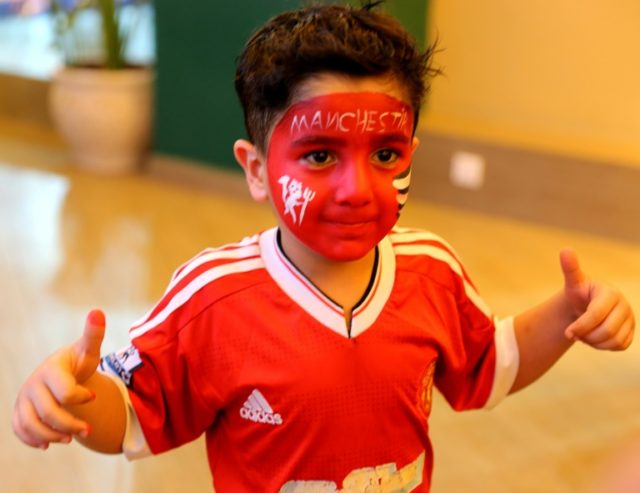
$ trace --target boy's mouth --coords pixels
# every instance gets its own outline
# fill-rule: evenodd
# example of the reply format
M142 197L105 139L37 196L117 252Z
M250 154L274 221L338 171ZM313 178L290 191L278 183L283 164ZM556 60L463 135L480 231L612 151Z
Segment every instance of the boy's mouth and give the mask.
M355 227L368 225L376 222L376 218L368 216L369 217L360 217L346 218L342 217L338 218L326 218L322 221L325 223L335 225L339 227Z
M340 219L335 221L324 221L325 226L328 233L333 236L355 239L369 236L376 228L377 223L373 220L358 220L356 221Z

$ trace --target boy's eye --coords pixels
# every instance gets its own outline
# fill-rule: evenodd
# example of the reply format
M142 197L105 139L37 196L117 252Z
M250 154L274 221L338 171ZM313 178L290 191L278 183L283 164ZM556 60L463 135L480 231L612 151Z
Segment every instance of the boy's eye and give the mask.
M394 164L399 158L399 154L395 151L391 149L385 148L377 151L372 155L372 161L376 164L383 166L390 166Z
M306 154L303 159L312 166L317 167L322 167L327 166L334 163L336 159L335 158L334 154L329 151L321 150L319 151L313 151Z

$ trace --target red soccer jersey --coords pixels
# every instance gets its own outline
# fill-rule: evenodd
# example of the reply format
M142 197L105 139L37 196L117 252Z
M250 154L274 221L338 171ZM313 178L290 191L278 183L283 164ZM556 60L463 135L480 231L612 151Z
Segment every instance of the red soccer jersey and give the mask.
M455 409L478 408L498 399L507 391L515 371L514 362L500 353L513 351L513 337L500 344L493 319L451 249L439 238L427 232L397 228L378 245L376 270L366 297L354 308L350 334L341 308L313 286L281 253L275 228L233 245L205 251L177 270L162 300L131 330L132 348L105 358L102 365L127 383L131 404L149 450L154 454L173 448L206 434L208 457L217 493L272 492L365 492L368 485L378 485L377 491L428 492L433 459L428 430L432 385L436 385Z

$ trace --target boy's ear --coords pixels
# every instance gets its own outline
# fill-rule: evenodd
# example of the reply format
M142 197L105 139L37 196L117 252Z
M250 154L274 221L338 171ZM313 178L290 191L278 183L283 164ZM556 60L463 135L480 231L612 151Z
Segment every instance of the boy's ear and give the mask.
M265 201L268 197L268 191L266 169L266 162L254 144L244 139L239 139L234 144L233 150L235 158L244 171L247 184L252 198L257 201Z
M419 141L418 137L414 136L412 142L412 151L411 149L412 154L415 153L415 152L419 145L420 143L420 139Z

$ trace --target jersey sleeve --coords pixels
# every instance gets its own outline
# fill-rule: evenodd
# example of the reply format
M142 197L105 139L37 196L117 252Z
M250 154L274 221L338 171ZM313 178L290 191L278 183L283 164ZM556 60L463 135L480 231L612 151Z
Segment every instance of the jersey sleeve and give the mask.
M514 335L512 318L498 320L480 296L468 276L464 268L454 253L450 251L450 257L446 263L451 271L451 281L447 283L450 290L449 303L445 303L444 315L448 329L447 341L442 344L439 361L436 368L435 384L452 407L457 410L494 407L508 394L517 373L519 363L517 342Z
M193 333L203 329L199 326L201 322L197 319L187 326L168 334L165 327L154 328L155 333L135 338L130 346L121 351L105 356L101 363L101 369L117 380L128 408L127 427L123 448L128 458L136 458L151 453L156 454L179 446L197 438L211 425L217 413L216 399L211 396L212 386L203 386L198 375L201 370L197 355L192 354L190 347L193 342Z
M119 380L125 399L129 404L129 416L124 446L127 456L134 458L148 451L155 454L174 448L197 438L213 424L233 382L235 373L241 368L248 335L237 334L226 320L221 301L244 289L251 282L243 274L260 270L262 265L254 238L214 250L206 250L176 271L164 295L152 309L130 329L131 346L121 351L104 357L101 364L103 370Z

